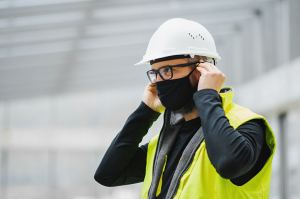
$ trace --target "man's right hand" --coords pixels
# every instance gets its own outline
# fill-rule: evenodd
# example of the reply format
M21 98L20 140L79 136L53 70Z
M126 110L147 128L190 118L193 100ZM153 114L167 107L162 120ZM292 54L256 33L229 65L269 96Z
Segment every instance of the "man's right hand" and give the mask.
M161 102L158 97L157 92L156 85L152 83L149 83L145 88L143 95L143 102L153 110L157 112L162 113L165 109L165 108L161 103Z

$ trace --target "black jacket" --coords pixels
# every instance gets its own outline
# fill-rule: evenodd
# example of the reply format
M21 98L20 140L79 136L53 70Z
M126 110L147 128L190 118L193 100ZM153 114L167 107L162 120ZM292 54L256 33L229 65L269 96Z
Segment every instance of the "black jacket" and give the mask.
M166 192L176 166L183 150L194 133L202 126L208 154L210 160L218 173L223 177L229 179L236 185L243 185L259 172L270 155L270 150L267 145L265 139L265 127L262 120L255 119L247 122L235 129L230 125L222 107L222 100L217 91L210 89L205 89L196 92L193 97L196 108L197 107L200 117L194 119L186 122L180 130L168 158L163 178L162 189L159 198L163 198ZM154 111L145 104L141 102L138 108L129 116L121 130L114 139L105 154L94 176L96 181L105 186L117 186L141 182L144 180L146 164L147 144L139 146L142 139L155 120L159 117L160 113Z

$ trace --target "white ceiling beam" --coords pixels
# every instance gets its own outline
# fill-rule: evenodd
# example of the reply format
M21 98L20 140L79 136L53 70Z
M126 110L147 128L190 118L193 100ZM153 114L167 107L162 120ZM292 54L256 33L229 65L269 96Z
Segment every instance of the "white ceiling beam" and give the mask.
M91 3L94 5L94 9L100 8L96 15L103 17L112 16L117 18L126 16L131 15L138 15L151 14L159 12L165 12L168 7L168 11L179 10L188 10L192 11L196 10L200 12L207 12L230 9L238 9L261 4L267 3L274 2L274 0L266 0L254 1L248 0L230 1L226 1L209 1L201 2L193 1L189 2L173 1L159 1L155 2L151 1L140 3L139 4L137 0L135 4L129 4L124 2L122 6L121 1L116 6L112 6L112 2L106 3L102 1L84 1L65 3L64 2L50 5L26 6L12 6L0 9L0 18L20 17L29 16L43 15L45 13L52 13L56 14L60 13L64 13L67 11L71 11L75 12L87 9Z
M80 39L99 39L108 37L113 38L122 38L128 36L138 35L143 34L147 34L147 36L152 33L162 20L154 21L152 20L148 22L139 21L126 24L111 24L90 26L86 27L86 32L84 38L79 38L75 28L62 29L52 30L42 30L24 32L20 32L8 33L0 35L0 48L18 47L24 45L32 45L46 43L51 42L65 42L69 40ZM246 19L252 17L251 13L244 13L244 16L237 16L233 18L226 18L222 17L222 21L218 22L218 20L210 21L205 22L206 27L213 33L217 34L224 31L232 31L235 27L236 21L241 21Z
M16 45L11 47L10 44L2 45L5 49L9 48L9 54L0 55L1 58L9 56L15 57L33 54L50 53L59 51L60 52L72 51L71 45L73 40L68 41L66 38L59 42L54 40L50 42L44 43L38 42L33 45ZM150 30L145 34L140 34L138 33L125 35L101 37L102 36L97 37L84 39L80 42L79 50L82 46L84 49L95 48L99 48L116 47L120 45L143 44L147 41L150 36ZM219 20L216 19L208 21L204 24L215 27L221 23L224 28L224 24L228 24L237 23L251 18L253 16L249 12L247 16L246 12L244 15L219 19ZM216 34L220 34L218 33L223 31L219 30Z
M135 21L136 19L145 20L149 19L153 20L158 19L168 18L176 16L183 16L187 14L202 16L208 15L212 17L221 13L226 12L231 15L235 12L239 10L249 10L267 5L275 0L250 1L220 1L204 2L194 3L196 2L186 3L172 2L153 4L147 6L143 5L137 7L131 6L126 6L100 9L95 11L95 15L92 14L93 17L87 22L87 26L104 22L108 23L121 22L125 23L128 21ZM51 20L54 16L53 23L49 23L50 21L47 23L47 15L37 16L35 17L37 18L45 17L45 20L44 24L40 22L38 24L30 26L22 26L16 27L8 25L0 29L0 33L8 32L32 30L49 28L59 28L72 26L76 26L83 18L82 14L80 18L80 14L77 10L76 12L71 9L66 9L61 15L75 14L79 16L77 17L65 17L61 18L61 22L57 23L58 14L50 14L48 17ZM125 15L121 17L115 17L118 13ZM26 17L22 16L22 21L26 22ZM165 11L166 6L168 8L168 12ZM129 14L129 18L125 16ZM63 22L63 20L67 20L67 22ZM2 20L5 18L0 17ZM149 6L152 8L150 10ZM46 11L42 13L47 13ZM13 18L17 16L12 16ZM29 21L31 18L29 16ZM77 20L73 19L77 18ZM13 21L18 19L14 19Z
M102 38L86 40L82 40L82 49L77 50L80 55L77 60L89 61L98 60L96 61L106 60L119 54L123 54L123 57L135 55L138 55L138 53L141 49L145 49L147 44L146 40L148 39L149 35L141 36L142 39L136 40L136 42L123 43L123 46L121 41L129 41L137 38L134 36L128 37L124 37L120 40L116 40L115 37L108 38L102 39ZM38 54L33 53L29 53L25 56L18 56L18 59L14 56L0 58L0 70L18 70L21 66L21 68L32 67L36 66L39 67L50 67L58 64L60 65L66 63L66 59L68 59L69 54L72 50L68 51L50 52L41 54L39 50L36 49ZM215 38L221 38L235 33L234 29L228 29L227 32L223 31L215 35L214 34ZM115 44L111 44L110 41L115 41ZM132 49L129 51L125 50L127 49ZM26 49L26 47L23 48Z
M36 13L46 13L44 12L53 13L59 13L64 12L67 10L72 11L76 11L86 9L92 2L96 6L101 8L114 7L126 6L135 5L144 5L146 6L158 2L158 3L162 1L158 0L125 0L127 1L119 0L108 1L88 0L49 0L45 1L37 0L15 0L11 1L8 0L4 1L0 1L0 17L4 16L8 16L12 15L17 16L32 15L36 15Z

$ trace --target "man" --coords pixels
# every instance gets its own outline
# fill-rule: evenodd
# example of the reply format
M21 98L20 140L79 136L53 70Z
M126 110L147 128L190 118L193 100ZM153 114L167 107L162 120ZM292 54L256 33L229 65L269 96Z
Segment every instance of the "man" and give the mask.
M226 76L214 65L219 58L212 35L203 26L196 22L180 18L175 18L167 21L160 26L153 35L150 41L145 55L139 64L151 62L151 69L147 73L150 83L145 89L142 101L137 109L130 115L122 129L114 139L103 158L94 176L96 181L105 186L115 186L143 182L141 198L155 199L170 198L214 199L269 198L272 160L275 148L275 139L268 123L264 117L232 102L233 94L231 88L222 88ZM144 145L139 146L140 142L160 113L164 113L164 123L160 133Z

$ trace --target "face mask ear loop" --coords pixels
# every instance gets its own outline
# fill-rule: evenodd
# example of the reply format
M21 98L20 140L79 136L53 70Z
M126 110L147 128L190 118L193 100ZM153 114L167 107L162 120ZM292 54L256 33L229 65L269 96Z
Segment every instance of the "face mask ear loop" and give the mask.
M199 62L197 63L195 63L195 67L193 67L193 69L187 76L191 75L196 68L197 68L197 64L199 64Z

